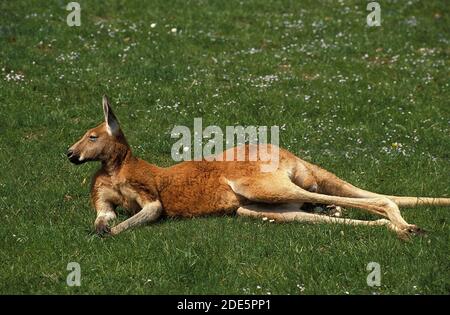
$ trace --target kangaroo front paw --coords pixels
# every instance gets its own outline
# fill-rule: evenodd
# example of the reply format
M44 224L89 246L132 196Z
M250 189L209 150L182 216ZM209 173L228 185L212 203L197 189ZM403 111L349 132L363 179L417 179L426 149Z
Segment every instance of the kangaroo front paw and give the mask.
M343 215L344 210L342 207L335 205L330 205L326 206L325 214L329 216L336 217L342 217Z
M95 223L95 231L97 235L103 236L107 235L111 233L111 229L106 221L107 220L97 220Z

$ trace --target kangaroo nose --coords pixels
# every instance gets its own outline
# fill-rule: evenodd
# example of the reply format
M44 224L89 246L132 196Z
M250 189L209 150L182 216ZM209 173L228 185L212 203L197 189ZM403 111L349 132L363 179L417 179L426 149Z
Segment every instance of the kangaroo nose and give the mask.
M70 157L72 156L73 152L70 148L67 152L67 157L71 158Z

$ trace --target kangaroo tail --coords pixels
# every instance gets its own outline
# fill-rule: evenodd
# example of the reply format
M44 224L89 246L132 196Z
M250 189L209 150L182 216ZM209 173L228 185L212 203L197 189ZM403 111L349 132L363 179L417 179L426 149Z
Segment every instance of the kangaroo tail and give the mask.
M421 197L411 197L391 196L385 196L387 197L393 201L400 207L412 207L424 205L441 206L450 206L450 198L443 198Z

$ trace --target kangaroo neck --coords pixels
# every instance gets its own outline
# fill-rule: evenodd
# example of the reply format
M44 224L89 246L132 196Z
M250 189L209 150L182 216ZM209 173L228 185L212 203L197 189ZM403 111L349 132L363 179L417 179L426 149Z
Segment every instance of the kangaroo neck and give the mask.
M132 157L132 153L130 148L126 145L122 144L118 146L113 150L110 151L112 151L108 159L102 161L102 167L105 172L109 175L111 176L117 174L120 170L123 164L125 164Z

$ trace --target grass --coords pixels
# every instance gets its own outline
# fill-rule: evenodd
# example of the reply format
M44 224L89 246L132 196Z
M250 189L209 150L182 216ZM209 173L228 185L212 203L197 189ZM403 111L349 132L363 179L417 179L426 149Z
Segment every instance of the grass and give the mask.
M0 1L0 293L127 294L382 294L450 294L449 233L449 209L430 207L402 210L406 220L430 231L428 237L402 242L384 228L296 224L278 224L233 217L196 218L192 220L168 219L148 227L130 231L115 238L100 238L91 234L94 213L89 203L89 179L98 165L73 166L66 160L65 151L87 129L102 121L101 94L108 93L135 154L162 167L173 164L169 151L175 140L170 138L170 131L176 124L192 127L194 117L203 117L203 125L280 125L282 147L329 170L363 188L388 194L450 196L450 175L449 8L446 1L381 1L382 27L366 27L367 12L363 1L170 1L81 1L81 27L67 27L64 1ZM66 265L72 261L81 263L81 287L66 286ZM381 287L366 286L368 262L379 262L382 274ZM358 211L350 211L351 218L374 218Z

